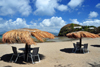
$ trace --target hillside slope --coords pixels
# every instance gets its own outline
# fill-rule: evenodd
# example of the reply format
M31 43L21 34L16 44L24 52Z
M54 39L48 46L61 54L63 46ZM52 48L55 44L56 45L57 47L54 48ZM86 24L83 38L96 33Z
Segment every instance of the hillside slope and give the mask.
M66 36L67 33L78 31L86 31L97 34L98 33L100 33L100 27L90 26L82 26L78 24L76 24L70 23L72 24L68 24L64 26L61 28L59 33L58 36Z

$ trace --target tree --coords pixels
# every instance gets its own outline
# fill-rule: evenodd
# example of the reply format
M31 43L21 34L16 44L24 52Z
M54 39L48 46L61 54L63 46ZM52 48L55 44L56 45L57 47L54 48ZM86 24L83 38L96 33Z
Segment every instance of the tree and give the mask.
M84 26L84 31L88 31L88 26Z
M71 26L72 32L74 29L74 24L72 22Z
M97 33L100 33L100 25L97 29Z

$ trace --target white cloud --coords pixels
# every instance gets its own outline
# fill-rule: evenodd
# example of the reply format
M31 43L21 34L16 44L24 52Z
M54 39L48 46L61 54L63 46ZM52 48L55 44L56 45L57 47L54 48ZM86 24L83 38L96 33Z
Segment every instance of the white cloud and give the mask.
M68 3L68 7L69 6L72 8L74 8L78 6L81 6L84 0L72 0Z
M47 27L51 25L51 23L49 19L45 19L41 22L43 23L40 23L41 26L44 27L42 26L47 26Z
M57 2L60 0L36 0L36 1L35 5L37 9L34 11L34 14L37 15L53 15L55 13L55 9L57 9L61 11L63 11L67 10L67 5L62 5L64 4L61 5Z
M100 20L98 19L87 19L83 22L82 23L80 22L76 19L71 19L69 20L73 22L70 23L73 23L85 26L87 25L88 26L96 26L96 27L100 26Z
M30 22L32 25L33 26L37 26L37 23L36 23L32 21Z
M55 12L54 8L56 8L58 6L57 1L58 0L36 0L36 8L37 8L35 12L33 13L36 15L53 15Z
M100 8L100 3L99 3L95 6L98 8Z
M87 26L85 25L90 26L96 26L96 27L100 26L100 20L98 19L87 19L81 23L82 22L80 22L76 19L70 19L71 23L80 24L78 25Z
M80 23L76 20L78 19L70 19L71 23L79 24Z
M63 11L69 10L67 9L69 8L65 5L60 5L59 7L58 5L58 10Z
M63 20L62 17L52 17L49 19L45 19L43 20L39 23L34 23L34 21L29 22L31 23L29 26L29 28L35 28L39 29L43 31L53 32L57 32L58 33L62 26L63 27L65 24L66 26L66 21Z
M93 20L88 20L83 22L82 25L95 26L97 27L100 26L100 20L99 19L95 19Z
M0 28L1 29L2 29L0 32L1 33L5 33L3 32L8 31L13 29L24 28L28 28L30 26L27 25L25 20L21 18L17 18L14 22L12 19L6 20L2 19L2 20L0 20L0 22L2 21L2 23L0 23Z
M62 27L65 25L66 25L66 21L63 20L62 17L52 17L49 19L44 19L40 24L40 25L42 29L42 30L50 32L59 32L59 31L61 28Z
M98 13L94 11L92 11L91 13L90 11L89 18L97 17L98 15Z
M66 22L60 17L52 17L49 19L44 19L40 24L40 26L45 27L51 27L60 28L66 24Z
M31 13L32 9L31 11L31 6L29 5L29 1L27 0L0 0L0 15L6 16L7 15L12 15L18 12L25 16L27 16Z
M32 21L31 20L30 24L27 24L25 19L19 18L18 17L15 21L11 20L13 19L5 20L2 18L0 18L0 29L3 29L0 31L0 35L1 34L5 32L13 29L26 28L34 28L39 29L43 31L53 32L57 32L58 33L61 27L65 25L67 23L60 17L52 17L49 19L45 19L41 22L39 23L35 23Z

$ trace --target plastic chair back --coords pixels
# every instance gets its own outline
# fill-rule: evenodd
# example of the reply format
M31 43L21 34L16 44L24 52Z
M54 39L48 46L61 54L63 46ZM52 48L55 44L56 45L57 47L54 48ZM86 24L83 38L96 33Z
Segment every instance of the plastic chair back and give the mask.
M35 47L37 48L33 48L33 53L31 54L36 55L37 55L39 50L39 47Z
M87 49L88 48L88 44L84 44L84 49Z
M14 54L19 54L17 52L17 48L12 46L12 49Z
M75 43L74 42L73 45L75 49L76 47Z

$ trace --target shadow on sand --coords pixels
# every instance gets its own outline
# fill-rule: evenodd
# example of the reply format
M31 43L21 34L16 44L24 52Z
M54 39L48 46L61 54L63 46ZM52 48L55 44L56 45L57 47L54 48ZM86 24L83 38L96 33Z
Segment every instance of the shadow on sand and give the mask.
M100 67L100 64L98 64L94 62L94 63L95 64L87 63L93 67Z
M96 47L100 47L100 45L92 45L90 46Z
M71 67L72 64L69 64L65 66L66 65L59 64L58 65L54 65L54 67Z
M12 63L13 62L9 62L11 58L12 54L13 53L9 54L6 54L1 57L0 60L1 61ZM28 60L28 62L24 62L24 58L23 57L19 57L16 63L19 64L33 63L32 62L30 57ZM41 54L39 54L40 60L46 59L45 58L45 56ZM16 57L15 55L12 60L13 61L15 61ZM35 61L38 61L38 59L39 58L35 57ZM8 65L8 67L9 67L9 66Z
M13 67L9 65L7 66L3 66L6 67Z
M75 52L71 52L73 51L73 48L63 48L65 49L60 49L61 52L69 53L73 53ZM77 52L76 50L75 54L84 54L82 50L80 51L78 50ZM87 52L87 51L86 50L86 52Z

